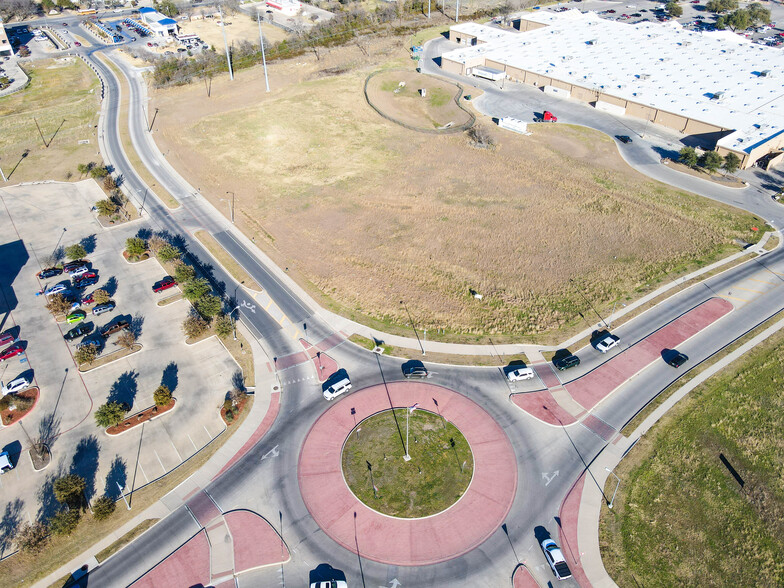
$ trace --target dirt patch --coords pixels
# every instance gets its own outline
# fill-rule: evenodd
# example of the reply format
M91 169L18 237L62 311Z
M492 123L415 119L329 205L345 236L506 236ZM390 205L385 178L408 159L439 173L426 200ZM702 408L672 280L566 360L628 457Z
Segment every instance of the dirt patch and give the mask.
M225 19L228 24L225 28L226 37L229 45L241 41L246 41L258 45L259 41L259 30L254 11L253 18L244 13L237 13ZM206 18L201 20L183 20L178 23L183 34L196 34L204 42L219 51L223 49L224 45L221 27L217 24L218 20ZM261 27L266 47L287 38L288 34L281 28L262 22ZM209 14L216 11L204 9L204 13ZM200 14L202 10L196 10L193 14Z
M12 407L2 410L1 414L3 426L8 426L17 422L32 411L37 403L39 395L39 390L36 386L15 394L11 402Z
M668 159L664 159L663 164L678 171L727 187L738 188L745 188L746 184L741 180L734 176L717 173L713 174L707 172L700 169L696 169L688 166Z
M106 429L107 435L117 435L127 431L134 427L172 410L175 407L176 401L173 397L169 404L162 406L153 406L148 408L125 419L117 425Z
M368 99L373 106L387 116L396 121L412 127L430 131L448 126L458 127L471 121L470 115L458 107L454 99L460 92L457 85L415 72L402 70L393 70L374 75L368 82L366 87Z
M154 106L160 107L158 140L171 163L221 211L227 208L220 201L229 185L236 194L236 225L326 306L346 316L391 331L410 322L399 301L405 299L417 326L440 340L470 340L485 332L498 342L581 325L580 312L587 312L585 297L604 314L616 300L630 296L666 274L675 275L739 249L733 239L757 240L750 226L761 226L758 218L655 182L626 166L610 138L589 129L559 125L532 125L529 138L495 129L487 118L482 121L499 144L495 150L473 149L465 135L433 136L412 132L383 119L364 102L363 82L382 63L394 69L411 62L400 40L373 46L367 57L354 46L331 50L317 62L309 55L270 66L272 93L264 93L262 68L242 71L234 82L215 78L210 99L201 85L154 92ZM319 73L339 66L347 68L343 74L322 77Z

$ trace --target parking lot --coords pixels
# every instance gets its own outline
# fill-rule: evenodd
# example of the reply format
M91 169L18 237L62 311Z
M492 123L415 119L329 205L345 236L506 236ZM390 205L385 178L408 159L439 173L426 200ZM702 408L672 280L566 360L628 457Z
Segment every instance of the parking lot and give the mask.
M120 488L137 488L173 469L225 429L217 411L239 367L215 337L187 346L180 326L190 307L184 300L161 307L156 302L177 290L155 295L151 286L166 274L155 259L132 264L122 257L126 239L147 228L143 219L104 230L90 208L105 195L93 181L74 184L56 183L10 187L0 191L5 206L0 214L5 253L0 269L3 295L2 332L16 327L27 354L0 364L0 377L7 382L23 373L31 374L41 391L38 405L21 422L0 430L0 447L10 450L16 468L0 477L0 496L7 504L16 498L23 500L23 520L52 514L51 479L64 473L77 473L87 478L89 499L105 493L117 498ZM39 282L36 274L55 249L81 242L87 251L91 269L98 272L98 283L83 290L82 295L102 287L117 304L114 310L95 318L88 310L85 322L97 328L122 320L128 321L142 347L141 351L81 374L71 358L80 338L67 343L62 335L74 325L56 322L45 308L45 297L38 292L65 280L63 275ZM94 424L93 412L109 399L129 404L132 414L153 405L153 391L164 382L178 399L173 416L167 414L112 438ZM42 437L48 441L53 453L52 463L41 473L34 472L26 450L30 445L31 439ZM104 343L104 355L118 348L115 334Z

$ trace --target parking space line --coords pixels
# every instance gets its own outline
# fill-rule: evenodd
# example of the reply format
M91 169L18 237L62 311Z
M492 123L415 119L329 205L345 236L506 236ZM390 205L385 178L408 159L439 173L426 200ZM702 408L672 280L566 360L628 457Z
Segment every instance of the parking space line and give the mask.
M138 466L142 473L144 477L146 482L149 483L149 478L147 477L142 465L140 461L138 462Z
M186 434L191 441L192 445L194 446L194 450L197 451L198 451L198 448L193 440L187 432Z
M157 454L157 450L153 449L154 452L163 470L164 474L168 471L162 462L162 461L158 453Z
M734 286L734 288L739 289L745 291L761 294L765 293L762 291L746 288L739 286Z
M765 280L754 278L748 278L749 280L777 287L781 283L771 282Z
M721 297L726 299L730 299L738 301L744 303L744 304L750 302L747 300L731 296L727 294L720 294Z
M169 434L170 444L171 444L181 463L182 463L183 460L181 455L177 449L170 435Z
M213 439L212 435L209 432L206 427L206 425L203 425L203 427L205 431L208 435L211 441Z

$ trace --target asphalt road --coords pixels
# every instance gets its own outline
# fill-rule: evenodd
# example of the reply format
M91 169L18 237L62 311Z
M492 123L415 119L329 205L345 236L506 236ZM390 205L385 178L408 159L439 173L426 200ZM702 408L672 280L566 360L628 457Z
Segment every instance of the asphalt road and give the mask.
M362 559L340 547L320 531L304 506L297 485L297 459L303 438L327 405L314 379L296 382L314 374L310 363L280 371L283 388L281 412L269 433L239 462L205 489L223 510L249 507L277 525L292 554L292 560L284 565L241 575L239 586L306 585L309 571L324 562L345 572L350 586L389 586L395 578L404 586L504 586L519 561L526 561L543 584L552 579L534 537L534 527L543 526L557 538L559 506L573 482L602 449L605 442L581 424L563 428L542 424L511 404L507 385L497 369L429 365L432 383L444 385L475 400L496 419L509 436L518 458L518 492L506 522L506 532L500 527L483 545L463 556L442 564L414 568L385 565ZM156 177L184 206L173 212L149 195L144 206L152 227L181 237L189 250L207 264L211 258L187 231L202 227L212 233L296 322L308 321L308 338L317 341L332 330L248 248L232 232L229 224L167 166L155 147L148 145L139 79L131 75L131 124L133 140L146 165ZM784 305L776 289L784 270L784 252L778 251L709 279L707 283L686 290L616 330L624 345L630 345L711 296L730 294L740 283L760 275L768 276L772 288L747 303L737 302L736 310L683 346L695 362L711 354ZM89 575L90 586L128 584L196 532L198 527L183 507ZM675 374L670 367L655 365L627 383L596 409L599 417L617 428L671 382ZM346 342L329 352L349 373L356 389L384 381L401 380L400 360L374 355ZM106 106L103 146L104 156L123 176L126 186L139 196L147 189L128 163L116 134L118 87L111 73L98 60L92 60L107 81ZM260 338L270 355L278 357L301 350L268 314L241 310L242 319ZM589 348L577 351L585 361L569 378L580 375L608 359ZM214 265L214 278L230 294L237 283ZM573 122L582 120L571 103L558 114ZM497 105L507 104L508 88L498 92ZM778 212L751 201L748 206L766 212ZM262 459L275 446L278 456ZM592 118L603 114L591 109Z

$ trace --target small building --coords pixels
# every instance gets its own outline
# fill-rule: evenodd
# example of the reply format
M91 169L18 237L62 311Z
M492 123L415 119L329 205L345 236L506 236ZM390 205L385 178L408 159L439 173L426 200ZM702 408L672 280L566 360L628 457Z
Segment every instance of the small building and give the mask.
M178 25L175 20L164 15L149 7L142 7L139 10L141 20L154 35L162 37L178 35Z
M8 39L7 34L1 20L0 22L0 56L9 56L13 55L13 49Z
M296 0L266 0L265 4L269 8L279 11L283 14L290 16L297 15L302 9L302 4Z

